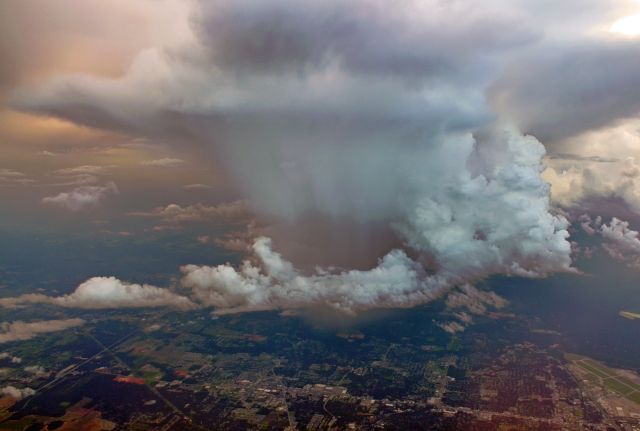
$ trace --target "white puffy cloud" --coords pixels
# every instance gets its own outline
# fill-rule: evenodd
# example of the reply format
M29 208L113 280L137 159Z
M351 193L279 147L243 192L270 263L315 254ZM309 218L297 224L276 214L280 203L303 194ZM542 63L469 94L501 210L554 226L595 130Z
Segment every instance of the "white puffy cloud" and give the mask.
M7 307L14 307L21 304L32 303L47 303L70 308L98 309L115 308L162 307L173 307L185 310L197 307L192 301L167 289L161 288L146 284L133 284L124 282L114 277L93 277L79 285L71 294L55 297L38 294L28 294L17 297L0 299L0 305Z
M487 131L474 140L462 141L457 148L455 158L435 157L439 166L422 164L430 173L423 177L413 201L405 201L406 216L396 225L409 246L432 257L441 271L456 273L472 280L492 273L501 273L525 276L543 276L554 271L570 271L571 260L566 218L550 213L548 186L540 177L544 147L533 137L521 135L508 128ZM439 179L436 183L431 183L434 177Z
M551 196L555 204L565 208L579 206L592 199L605 198L616 198L622 200L635 213L640 214L640 154L638 150L640 146L640 122L637 120L621 121L614 126L587 132L564 140L558 148L558 153L553 154L546 160L547 168L542 177L551 184Z
M7 396L10 396L16 400L20 400L24 398L35 394L35 390L31 388L27 387L23 388L18 388L11 385L6 385L0 389L0 394Z
M33 338L39 334L62 331L71 328L83 325L85 323L83 319L71 318L69 319L63 319L29 322L18 321L12 322L4 322L0 324L0 343L4 343L13 341L26 340Z
M259 267L246 260L238 270L228 265L220 265L215 267L188 265L182 267L183 277L182 284L192 289L194 298L205 305L216 307L218 313L283 308L303 308L318 305L326 306L350 313L374 307L407 307L439 297L443 288L448 286L449 280L441 276L427 276L423 268L400 250L395 250L383 257L375 268L366 271L354 270L332 273L319 269L313 275L305 276L298 272L293 265L271 249L271 240L263 237L257 239L253 246L254 252L260 261Z
M611 257L626 263L630 267L640 269L640 233L630 228L628 222L620 220L614 217L609 224L603 224L600 228L600 232L604 241L603 247Z
M93 208L110 195L114 195L119 193L116 183L109 182L104 186L83 186L77 187L67 192L62 192L56 195L43 198L42 203L59 206L67 209L71 211L79 211Z

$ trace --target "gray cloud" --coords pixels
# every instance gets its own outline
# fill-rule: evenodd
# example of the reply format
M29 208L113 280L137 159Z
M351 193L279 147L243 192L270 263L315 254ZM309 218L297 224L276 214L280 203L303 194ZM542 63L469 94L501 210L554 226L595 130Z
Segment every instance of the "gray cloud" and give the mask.
M241 1L211 5L204 2L199 14L194 15L195 30L213 62L223 68L250 74L255 72L304 74L310 70L337 63L344 69L357 74L389 76L410 81L438 78L445 74L464 75L461 57L475 60L496 51L520 45L532 38L534 32L521 21L514 26L514 18L505 13L496 13L499 5L487 4L487 10L479 11L446 4L403 2L392 8L382 1L301 1L294 4L281 0L259 2Z
M491 97L494 104L504 116L516 122L522 130L533 134L545 142L560 140L589 130L599 128L621 119L637 117L640 112L640 42L636 40L617 40L583 41L564 45L544 46L532 52L528 52L513 62L494 85L491 91Z

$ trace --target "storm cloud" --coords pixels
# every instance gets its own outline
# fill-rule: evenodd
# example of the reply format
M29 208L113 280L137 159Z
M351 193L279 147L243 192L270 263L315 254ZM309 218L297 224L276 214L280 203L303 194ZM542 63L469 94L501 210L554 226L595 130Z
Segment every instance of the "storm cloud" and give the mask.
M202 149L224 167L226 177L258 218L282 227L269 231L275 245L284 251L276 253L267 237L254 241L252 259L240 267L185 265L183 281L201 303L225 310L303 307L321 304L351 312L374 307L408 306L433 299L449 289L495 274L540 277L559 271L572 271L566 219L553 211L548 184L541 178L546 150L539 138L552 150L561 140L635 116L640 108L640 46L637 41L610 36L590 37L597 22L625 2L568 2L561 7L572 11L571 38L558 30L566 24L566 14L549 12L534 2L488 1L480 9L465 2L403 1L392 4L375 0L327 1L231 1L193 2L190 14L191 37L141 51L124 75L115 79L89 75L59 76L41 86L26 87L14 94L14 105L31 113L56 116L83 125L163 139L178 147ZM369 268L298 268L301 260L278 232L318 232L309 220L321 220L355 244L363 236L385 244L386 249ZM168 219L204 212L204 208L171 205L148 214ZM310 233L292 241L320 244ZM69 200L62 196L47 199Z

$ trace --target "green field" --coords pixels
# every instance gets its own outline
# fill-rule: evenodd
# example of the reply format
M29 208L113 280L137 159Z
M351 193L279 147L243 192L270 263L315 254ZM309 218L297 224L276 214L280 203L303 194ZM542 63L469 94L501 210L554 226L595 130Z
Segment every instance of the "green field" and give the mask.
M622 376L615 371L589 358L583 356L567 353L564 358L583 369L587 372L586 379L594 384L598 384L604 386L613 391L636 403L640 404L640 385L636 384L628 379Z
M578 365L584 369L585 369L596 375L601 378L605 379L612 376L608 373L604 372L600 369L597 367L592 366L589 362L585 361L580 361L582 362L578 362Z
M629 394L635 390L617 379L613 378L609 378L604 380L605 385L609 388L625 396Z

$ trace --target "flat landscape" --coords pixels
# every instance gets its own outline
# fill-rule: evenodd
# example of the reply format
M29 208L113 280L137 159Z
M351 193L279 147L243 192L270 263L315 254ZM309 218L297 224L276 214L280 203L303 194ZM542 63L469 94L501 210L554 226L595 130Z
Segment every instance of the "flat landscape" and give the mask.
M578 374L587 384L592 390L599 389L605 394L612 393L636 404L635 410L633 406L628 408L633 412L640 413L640 385L638 376L628 371L622 371L613 369L599 362L584 356L574 354L566 353L565 357L573 367L574 370L578 370Z

